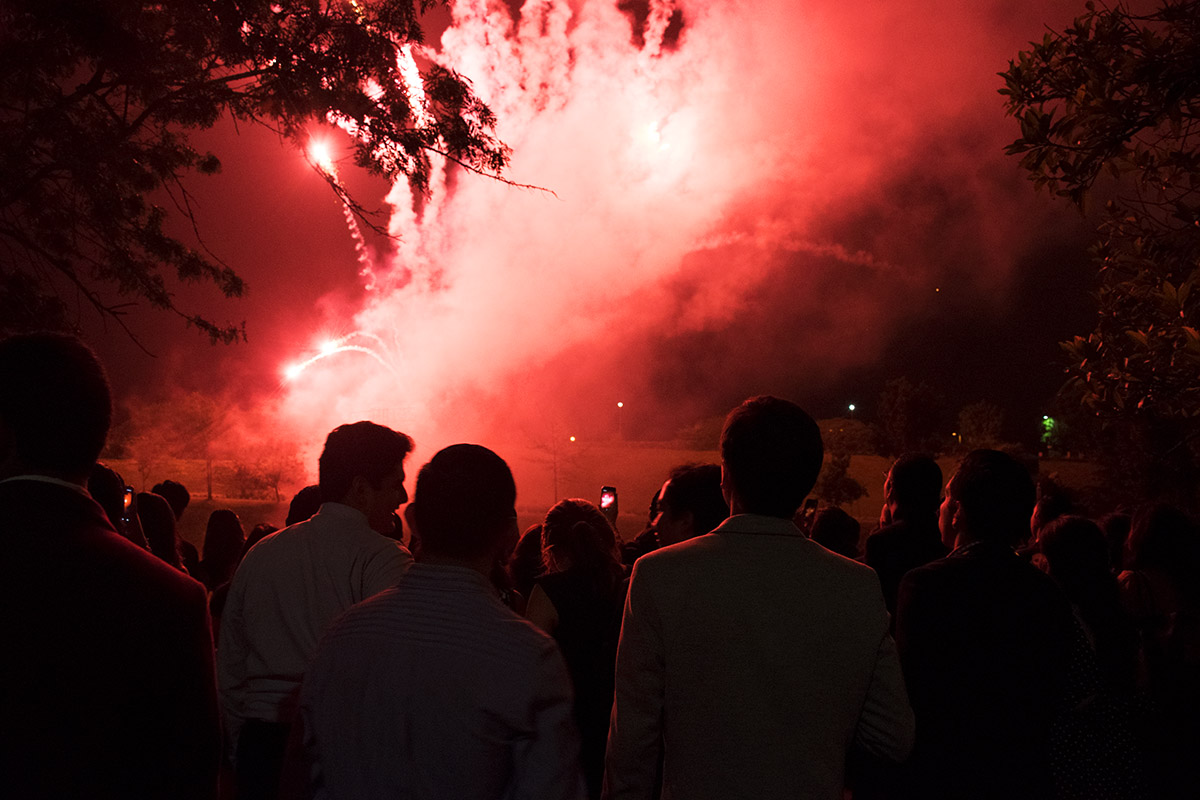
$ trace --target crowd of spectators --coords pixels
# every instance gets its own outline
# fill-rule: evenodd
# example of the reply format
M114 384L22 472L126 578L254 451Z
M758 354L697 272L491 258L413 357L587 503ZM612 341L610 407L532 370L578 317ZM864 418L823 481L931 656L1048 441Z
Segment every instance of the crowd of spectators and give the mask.
M177 534L191 495L175 480L137 494L98 459L112 407L102 367L87 347L67 336L34 334L0 341L0 529L10 546L0 571L5 642L1 750L6 784L20 797L371 798L970 798L1178 798L1194 796L1200 773L1200 531L1183 510L1155 503L1090 519L1064 488L1032 477L1026 465L999 450L972 451L948 478L929 455L905 454L885 474L879 523L870 530L840 508L804 508L825 456L818 427L800 407L773 397L751 398L730 413L719 442L721 463L680 465L653 496L643 529L622 537L609 514L585 499L561 500L522 534L517 527L515 481L503 457L480 445L453 444L419 469L411 502L406 488L409 436L365 420L330 431L317 465L320 481L295 495L282 530L266 522L247 530L232 509L211 511L200 551Z

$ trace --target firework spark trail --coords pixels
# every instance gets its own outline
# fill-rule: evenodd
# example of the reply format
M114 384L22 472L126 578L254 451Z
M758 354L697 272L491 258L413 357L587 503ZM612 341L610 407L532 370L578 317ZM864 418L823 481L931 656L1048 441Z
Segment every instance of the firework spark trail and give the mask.
M333 183L337 191L345 222L354 244L356 256L360 269L359 274L364 280L364 289L370 291L374 289L376 281L373 260L354 211L346 199L348 195L341 182L336 163L332 157L329 143L319 140L310 143L309 154L314 167Z
M294 381L313 364L341 353L352 352L362 353L369 356L395 376L400 377L391 359L384 355L388 350L388 346L381 337L368 331L354 331L339 338L324 341L319 345L317 353L284 369L284 378L289 381ZM369 339L379 345L380 349L361 344L350 343L357 338Z

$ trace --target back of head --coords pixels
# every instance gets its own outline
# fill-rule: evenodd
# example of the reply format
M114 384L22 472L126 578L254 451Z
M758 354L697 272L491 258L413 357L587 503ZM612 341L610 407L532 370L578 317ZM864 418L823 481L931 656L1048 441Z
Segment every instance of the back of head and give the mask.
M816 513L811 525L810 534L811 539L831 551L851 559L858 559L861 524L841 508L832 507L822 509Z
M1078 604L1083 593L1094 593L1096 586L1115 585L1109 563L1107 543L1101 530L1097 524L1086 518L1074 515L1063 515L1049 522L1042 530L1040 539L1041 550L1049 565L1050 573L1062 586L1070 598Z
M809 415L794 403L770 396L761 396L748 399L728 415L721 435L720 450L726 477L744 512L791 519L815 483L823 461L823 448L819 428Z
M943 473L935 460L926 454L906 453L895 461L888 474L890 488L889 499L894 504L893 519L903 519L917 517L936 517L943 489Z
M1198 533L1193 522L1184 512L1173 506L1161 503L1151 503L1140 506L1133 515L1130 532L1126 543L1125 568L1132 570L1159 569L1176 578L1183 579L1187 576L1194 580L1200 577L1195 575Z
M597 506L584 499L575 498L561 501L548 511L542 526L542 540L544 560L549 571L559 571L568 565L589 574L608 575L620 570L620 559L617 547L615 532L608 520Z
M470 561L488 555L501 545L515 522L516 489L512 474L506 462L491 450L475 444L456 444L439 451L419 472L410 512L417 523L423 555Z
M1045 478L1037 482L1037 498L1030 522L1030 528L1031 536L1036 540L1040 539L1043 529L1056 519L1064 516L1076 514L1075 504L1071 492L1050 478Z
M14 458L13 468L19 471L49 475L83 483L104 446L111 419L111 396L105 373L93 352L79 340L62 334L36 333L10 337L0 342L0 442L4 442L8 452L0 454L0 458Z
M205 537L203 544L203 559L207 564L222 570L226 569L231 570L239 561L244 548L245 538L243 527L236 513L229 509L216 509L211 513L207 523Z
M264 522L255 526L247 536L243 548L243 556L256 544L263 539L279 530L277 526Z
M397 468L412 449L413 443L407 435L367 420L339 426L328 435L318 464L320 494L323 501L341 502L349 492L355 477L364 477L373 487L379 487L385 478Z
M286 527L308 519L317 513L321 504L321 494L319 486L314 484L306 486L299 490L290 502L288 513L285 522Z
M190 503L191 495L184 485L176 481L168 479L159 483L152 487L151 492L166 499L173 511L175 517L178 521Z
M1027 537L1036 493L1033 481L1027 469L1010 455L994 450L977 450L968 454L960 463L949 485L950 496L960 507L964 523L971 539L989 541L1013 546Z
M693 533L698 536L709 533L729 516L729 508L723 496L720 485L721 477L720 466L715 464L692 465L678 467L672 471L664 492L664 499L674 515L691 512L693 519Z
M172 509L166 499L157 494L142 492L137 495L137 514L152 553L167 563L179 569L183 568L179 552L175 517Z

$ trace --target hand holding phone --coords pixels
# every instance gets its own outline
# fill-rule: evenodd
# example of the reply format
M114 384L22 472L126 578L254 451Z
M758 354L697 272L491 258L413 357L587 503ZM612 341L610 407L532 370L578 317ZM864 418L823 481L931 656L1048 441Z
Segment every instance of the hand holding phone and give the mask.
M616 531L617 526L618 504L617 491L615 487L606 485L601 488L599 508Z

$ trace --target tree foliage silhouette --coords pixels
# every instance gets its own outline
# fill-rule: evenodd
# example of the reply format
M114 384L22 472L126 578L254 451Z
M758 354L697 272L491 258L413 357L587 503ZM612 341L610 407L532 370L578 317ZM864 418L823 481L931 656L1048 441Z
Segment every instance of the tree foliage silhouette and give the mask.
M357 164L390 179L406 176L416 191L427 190L433 152L476 172L497 176L507 162L508 150L494 137L494 117L462 77L433 63L423 69L420 95L411 46L422 41L418 17L433 0L231 0L142 2L138 0L7 0L0 8L0 305L6 311L0 327L68 326L67 301L77 297L120 324L133 300L175 313L217 342L244 339L244 325L218 323L176 305L170 282L211 282L228 297L241 296L247 287L236 271L207 248L196 226L188 179L220 170L217 155L194 148L190 136L224 118L266 126L299 143L312 122L335 122L352 131ZM169 232L173 213L191 224L198 244L192 247ZM329 175L331 185L361 216L362 210Z
M1087 3L1085 12L1062 32L1050 32L1011 62L1003 76L1008 113L1019 121L1021 136L1008 146L1036 185L1086 210L1093 194L1105 198L1098 241L1092 250L1099 269L1097 325L1091 333L1062 344L1070 362L1068 394L1077 396L1103 420L1127 428L1117 438L1124 441L1134 427L1150 453L1148 487L1195 484L1200 414L1200 296L1196 292L1200 265L1200 5L1196 0L1164 0L1152 13L1136 14L1120 4L1110 8Z

